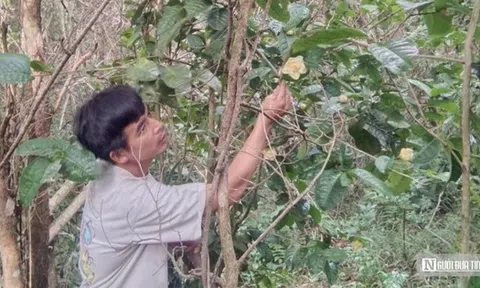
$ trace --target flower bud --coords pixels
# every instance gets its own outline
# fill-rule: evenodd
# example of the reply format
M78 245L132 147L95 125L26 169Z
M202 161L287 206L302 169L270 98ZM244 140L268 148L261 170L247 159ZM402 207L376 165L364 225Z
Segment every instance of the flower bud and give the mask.
M402 148L400 152L398 157L402 160L411 162L410 161L413 159L413 150L410 148Z

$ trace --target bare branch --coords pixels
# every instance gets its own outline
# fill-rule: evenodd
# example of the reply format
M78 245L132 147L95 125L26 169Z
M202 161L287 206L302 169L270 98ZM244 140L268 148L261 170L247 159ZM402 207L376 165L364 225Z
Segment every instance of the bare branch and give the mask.
M50 227L49 236L49 244L55 238L62 229L72 218L79 210L83 205L86 199L86 190L83 190L62 213L52 224Z
M59 108L61 101L69 86L74 76L75 71L92 56L95 51L96 51L98 44L95 44L93 48L89 49L86 53L75 62L71 70L69 75L62 88L58 95L58 96L54 110L54 112L57 112ZM62 126L61 123L60 126Z
M434 60L444 62L454 62L462 64L466 62L462 59L445 56L427 55L419 54L421 55L416 55L412 57L426 59L430 60Z
M8 44L7 40L8 28L8 24L4 22L2 22L1 31L1 38L3 50L4 53L7 53L8 51Z
M51 198L49 201L50 210L51 214L59 205L72 191L77 185L77 183L70 181L66 181L60 188Z

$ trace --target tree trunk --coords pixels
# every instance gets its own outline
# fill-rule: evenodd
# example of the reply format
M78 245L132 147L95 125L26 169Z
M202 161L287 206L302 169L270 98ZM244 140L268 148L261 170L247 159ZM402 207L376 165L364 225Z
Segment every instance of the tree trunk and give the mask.
M6 188L7 178L3 168L0 174L0 253L2 262L3 282L4 280L3 287L10 288L23 288L24 284L22 275L20 250L17 244L16 221L14 210L15 206L15 200L10 197Z
M48 192L43 185L33 202L28 212L29 250L29 287L35 288L48 287L49 263L50 256L48 247L50 219ZM22 27L23 31L22 38L22 44L23 48L31 58L35 60L44 61L44 45L41 26L41 0L22 0L21 5ZM48 137L50 130L51 119L49 116L48 101L44 101L40 106L35 117L34 137ZM35 77L31 84L31 94L33 98L40 92L41 88L41 77Z
M480 0L476 0L474 6L469 25L465 45L464 59L465 63L463 76L462 95L462 117L461 121L462 141L462 189L461 212L462 218L461 241L461 254L469 254L470 234L470 195L471 191L470 178L470 163L471 159L470 140L470 108L471 102L470 91L470 87L472 64L472 53L473 41L480 11ZM460 287L464 288L468 288L468 277L463 277L460 281Z

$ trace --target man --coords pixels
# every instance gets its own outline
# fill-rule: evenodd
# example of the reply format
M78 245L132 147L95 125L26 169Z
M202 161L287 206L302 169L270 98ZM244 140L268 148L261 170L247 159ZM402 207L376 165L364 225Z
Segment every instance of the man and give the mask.
M82 287L139 287L144 288L168 286L167 263L168 258L166 244L198 241L201 237L201 224L206 202L210 193L209 184L197 183L169 186L159 182L148 172L152 159L167 149L168 136L162 123L149 116L146 107L135 90L127 86L114 86L104 90L96 95L78 110L75 117L74 130L79 142L94 154L100 164L97 178L87 185L87 197L83 212L81 231L79 266L83 280ZM259 115L255 126L245 143L228 168L228 190L231 203L239 201L242 197L253 174L261 160L263 151L266 146L266 137L274 122L270 118L274 119L283 115L291 107L292 99L287 90L286 84L282 81L272 94L265 98L262 104L263 113ZM212 210L218 209L218 199L213 199Z

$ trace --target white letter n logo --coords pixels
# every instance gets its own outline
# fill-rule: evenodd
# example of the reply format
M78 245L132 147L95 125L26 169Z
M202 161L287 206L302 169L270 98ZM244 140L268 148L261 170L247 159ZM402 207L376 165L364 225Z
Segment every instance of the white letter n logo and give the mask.
M435 272L436 270L436 258L422 258L422 271L425 272Z

